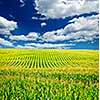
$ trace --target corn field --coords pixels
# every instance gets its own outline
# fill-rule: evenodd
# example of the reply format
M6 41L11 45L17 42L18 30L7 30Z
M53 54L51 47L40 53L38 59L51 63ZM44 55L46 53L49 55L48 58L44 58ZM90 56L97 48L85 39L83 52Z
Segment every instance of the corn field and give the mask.
M0 100L98 100L99 98L99 81L98 58L99 60L98 54L98 50L68 50L48 49L0 49Z

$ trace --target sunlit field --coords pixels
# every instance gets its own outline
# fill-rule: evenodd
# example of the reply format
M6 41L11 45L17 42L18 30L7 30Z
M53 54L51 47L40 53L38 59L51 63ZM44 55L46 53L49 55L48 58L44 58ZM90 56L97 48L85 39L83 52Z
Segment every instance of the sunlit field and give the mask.
M98 50L68 50L48 49L0 49L0 100L98 100L99 98L99 84L98 59L99 59L98 54Z

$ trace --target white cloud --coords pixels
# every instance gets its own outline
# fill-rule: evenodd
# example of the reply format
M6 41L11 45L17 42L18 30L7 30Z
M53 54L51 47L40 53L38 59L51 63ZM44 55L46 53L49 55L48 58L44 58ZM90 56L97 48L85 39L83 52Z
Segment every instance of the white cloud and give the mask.
M20 7L24 7L25 5L25 0L19 0L21 4Z
M9 41L2 38L0 38L0 45L6 46L13 47L13 43L12 43Z
M35 0L36 6L36 8L35 8L38 12L39 13L46 16L48 18L64 18L70 16L78 15L80 14L94 12L98 12L99 4L98 0L85 0L84 4L79 2L81 1L79 0Z
M11 35L9 38L12 40L17 40L28 41L28 38L26 36L22 35Z
M18 0L21 2L19 3L24 3L24 0Z
M39 37L37 33L33 32L31 32L25 37L32 38L38 38Z
M64 48L69 49L76 44L56 44L44 43L45 44L37 43L28 43L24 45L17 45L16 48L27 48L31 49L38 48L56 48L60 49Z
M25 49L23 48L28 49L33 49L35 47L29 46L25 46L19 45L14 48L20 48Z
M98 28L99 24L98 19L99 18L98 15L92 15L94 16L83 17L75 18L70 21L70 22L74 22L73 23L66 25L64 28L56 30L57 31L52 31L44 33L44 35L40 38L44 41L49 42L61 41L65 40L69 41L71 39L79 41L78 40L78 39L82 41L83 41L84 38L84 41L92 41L92 40L97 38L99 33L98 32L99 29Z
M11 34L10 31L15 30L13 29L17 28L17 22L11 21L8 20L3 17L0 16L0 34L10 35Z
M42 24L41 22L41 27L43 27L47 25L44 21Z
M35 20L44 20L42 21L47 20L49 19L46 17L40 17L40 18L33 16L32 19Z
M70 42L86 42L88 40L82 39L77 39L73 41Z
M0 34L5 35L11 35L10 30L8 29L0 29Z
M74 46L74 44L54 44L46 43L42 44L38 43L28 43L24 46L29 46L30 48L30 46L34 48L34 47L37 48L71 48L69 47Z
M10 30L15 30L13 29L17 28L17 23L13 21L9 21L3 17L0 16L0 28L6 28Z
M39 20L44 20L42 21L47 20L49 19L46 17L42 17L44 18L39 18Z
M40 18L33 16L32 19L34 20L38 20Z
M39 33L34 32L30 32L29 34L25 36L26 35L18 35L14 36L12 34L9 38L12 40L18 41L17 40L25 41L29 42L27 41L36 41L38 39L40 40L37 42L41 41L43 42L47 42L49 43L43 43L45 44L40 43L30 43L30 44L28 43L23 46L19 45L16 47L21 48L70 48L70 47L75 45L73 44L54 44L48 42L51 42L63 41L65 40L71 43L72 41L72 43L81 42L85 42L89 41L94 42L92 41L98 38L98 33L99 35L98 30L99 30L98 27L99 21L98 23L99 17L98 15L93 15L91 16L83 17L75 18L69 21L71 22L71 23L67 25L63 28L56 30L44 33L41 37L39 34Z
M29 34L25 36L26 35L12 35L9 37L11 40L22 41L33 41L37 39L38 37L38 33L32 32L29 33Z

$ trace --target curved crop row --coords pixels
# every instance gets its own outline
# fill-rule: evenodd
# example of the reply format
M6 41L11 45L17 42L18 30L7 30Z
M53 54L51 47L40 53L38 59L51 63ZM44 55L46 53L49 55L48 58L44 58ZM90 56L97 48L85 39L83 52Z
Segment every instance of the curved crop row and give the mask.
M46 49L42 50L20 50L14 51L12 48L12 53L10 49L2 51L2 54L0 54L0 66L3 67L3 66L6 67L6 66L13 67L31 68L45 68L66 67L70 67L68 66L75 67L80 67L78 66L87 67L89 66L94 67L98 67L98 52L92 53L87 50L83 52L81 53L80 51L82 50L77 51L73 50L70 53L69 50L44 50ZM85 54L83 55L82 53L83 53Z

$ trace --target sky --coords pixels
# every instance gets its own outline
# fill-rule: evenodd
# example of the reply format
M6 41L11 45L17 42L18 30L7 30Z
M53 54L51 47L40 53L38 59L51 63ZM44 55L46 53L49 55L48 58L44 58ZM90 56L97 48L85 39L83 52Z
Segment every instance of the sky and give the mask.
M99 49L99 14L98 16L99 10L99 0L0 0L0 48L39 48L68 49Z

